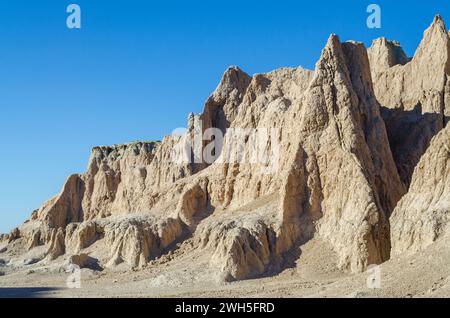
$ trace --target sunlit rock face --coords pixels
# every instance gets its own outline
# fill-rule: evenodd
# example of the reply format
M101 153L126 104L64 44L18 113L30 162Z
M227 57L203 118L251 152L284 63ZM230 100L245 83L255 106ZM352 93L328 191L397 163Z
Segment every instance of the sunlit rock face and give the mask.
M264 74L249 75L237 67L227 68L217 88L207 100L202 114L189 114L186 134L166 136L161 142L135 142L123 145L95 147L92 151L86 173L71 175L60 193L34 212L31 218L19 228L0 238L8 248L21 240L26 251L45 247L45 261L51 263L64 256L79 260L81 255L97 260L99 268L112 268L125 265L134 268L150 266L155 259L173 252L184 242L201 255L208 255L209 265L221 280L230 281L251 278L283 269L286 254L313 239L324 241L334 249L339 268L354 272L364 271L370 264L380 264L394 255L419 250L445 234L449 199L448 129L442 130L450 113L449 54L449 37L441 18L437 17L427 31L414 57L410 61L396 42L378 38L367 51L363 44L354 41L342 43L336 35L330 36L313 71L297 68L283 68ZM199 160L177 161L173 149L182 149L199 134L204 134L214 127L225 139L200 139L200 158L212 143L216 156L209 162ZM238 158L253 158L256 143L266 160L234 160ZM187 159L199 159L196 147L187 151ZM247 131L236 149L236 131ZM266 136L257 143L252 133L266 132Z

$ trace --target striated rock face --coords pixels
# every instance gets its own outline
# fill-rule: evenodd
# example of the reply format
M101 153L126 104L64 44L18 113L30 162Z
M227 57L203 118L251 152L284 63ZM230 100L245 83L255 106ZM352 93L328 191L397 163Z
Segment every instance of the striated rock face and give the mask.
M230 127L266 127L271 125L284 128L279 137L280 152L277 173L267 175L258 173L254 166L240 165L223 165L216 163L200 174L209 178L209 194L212 206L225 212L213 216L201 224L196 234L203 246L213 249L213 262L219 265L225 279L230 280L252 277L276 267L282 260L285 252L317 235L332 244L338 253L340 267L355 271L364 270L369 264L378 263L388 259L390 249L388 216L405 191L399 177L390 151L386 132L372 88L368 58L364 45L357 43L347 43L341 44L337 36L331 36L312 77L306 72L281 70L264 75L255 75L245 95L237 117ZM226 139L221 157L226 156L231 151ZM244 155L250 152L250 144L246 144L241 151ZM226 211L232 211L232 220ZM301 79L293 88L292 83Z
M430 140L446 125L450 111L449 81L450 71L450 39L441 16L437 16L430 27L425 31L424 37L411 61L405 64L405 56L398 44L381 39L376 40L368 51L370 59L375 94L382 107L382 114L385 121L393 153L401 178L405 185L409 186L414 168L429 145Z
M392 229L392 254L397 256L404 253L413 253L424 249L440 238L450 234L450 126L449 125L432 140L430 147L421 159L414 172L410 189L399 203L394 212L391 219Z
M92 150L87 171L84 175L74 175L69 177L60 194L45 204L38 212L38 219L43 219L48 226L53 228L64 227L70 223L110 216L110 215L131 212L138 206L143 204L141 198L146 185L147 169L151 169L150 165L155 155L155 150L158 144L151 141L151 143L137 143L107 147L97 147Z
M269 73L250 76L236 67L228 68L215 92L208 99L202 114L189 114L187 134L164 137L163 142L140 142L93 149L86 173L70 176L60 194L35 211L30 220L5 239L26 241L26 249L46 245L48 262L67 254L81 264L88 255L98 261L100 267L113 267L123 263L137 269L176 248L177 244L189 239L196 251L211 256L210 265L217 270L220 279L228 281L244 279L278 271L284 267L287 253L316 237L334 247L340 268L356 272L389 259L391 252L391 237L395 253L419 249L440 235L444 221L444 207L449 198L445 195L449 180L439 180L439 174L449 175L445 159L448 129L439 135L416 169L409 192L397 206L410 183L412 172L434 136L442 129L450 109L449 58L449 38L442 20L436 17L412 61L408 60L398 44L384 39L377 40L369 50L357 42L341 43L337 36L331 35L313 72L300 68L282 68ZM212 127L224 135L223 145L217 136L203 139L186 153L188 161L174 160L174 150L184 149L200 133L205 133ZM403 220L423 218L424 228L416 228L419 223L406 224ZM203 152L214 150L213 162L203 160ZM431 228L434 234L426 234Z
M404 192L388 144L387 135L373 91L367 54L363 45L358 43L340 43L338 36L331 36L314 73L303 69L283 69L250 77L237 68L227 69L220 85L206 104L204 113L199 117L191 116L189 132L193 131L196 121L204 118L205 127L216 126L226 132L223 149L215 164L199 166L179 165L171 162L169 148L177 142L176 137L166 137L162 143L136 143L119 146L94 148L86 174L70 176L60 194L39 210L35 221L42 224L46 234L30 233L30 247L48 243L49 260L66 253L77 254L103 240L110 251L105 266L114 266L125 262L133 267L139 267L161 254L173 243L192 233L201 247L213 254L212 265L219 267L223 279L230 280L254 277L281 264L284 253L317 235L330 242L338 252L341 267L354 271L364 270L369 264L382 262L390 256L388 216ZM272 162L236 161L236 136L227 129L259 129L272 128L260 146L271 156ZM239 157L250 158L254 151L255 140L245 135L238 152Z
M298 191L305 190L297 196L303 201L299 212L310 214L310 219L316 220L317 233L334 246L339 256L340 266L356 271L363 270L370 264L382 262L389 257L389 231L388 218L396 203L403 194L404 190L397 173L388 144L387 135L372 88L368 58L364 46L358 43L347 43L341 44L336 36L331 36L316 67L316 74L305 97L306 102L301 112L300 140L293 167L303 166L303 171L296 171L294 175L304 176L303 187L299 188L297 176L294 184ZM285 190L289 195L289 187Z
M142 267L149 261L160 255L162 251L177 240L182 235L182 228L181 223L173 219L168 219L161 222L155 222L150 218L142 220L136 219L129 220L108 222L104 228L107 246L111 246L110 255L110 259L107 266L111 266L120 264L124 261L133 267Z
M88 247L98 240L104 236L104 229L100 226L94 221L89 221L82 223L73 223L69 224L66 228L66 237L65 241L66 251L70 254L75 254L79 252Z
M314 73L301 70L282 69L266 74L255 75L247 90L237 116L230 128L242 128L283 127L283 131L275 138L279 144L278 166L275 173L260 173L258 165L221 163L224 157L230 158L233 149L230 135L226 136L222 154L215 163L192 178L194 184L207 177L208 181L206 196L202 187L196 186L196 204L212 207L215 212L201 223L194 234L200 246L213 251L212 263L218 266L226 280L242 279L256 276L277 267L285 252L317 235L330 242L338 253L341 267L356 271L363 270L369 264L382 262L390 256L388 216L405 191L397 173L388 144L387 135L371 85L368 58L364 45L356 43L341 43L336 36L331 36ZM251 155L252 143L248 142L239 150L242 156Z
M49 243L49 247L47 253L47 258L50 260L54 260L65 253L65 244L64 246L65 234L63 228L60 228L56 229L52 229L49 234L50 236L48 239Z
M244 95L251 81L251 77L236 66L232 66L224 74L220 83L212 95L207 100L202 116L203 124L205 129L213 127L219 129L224 133L236 117Z

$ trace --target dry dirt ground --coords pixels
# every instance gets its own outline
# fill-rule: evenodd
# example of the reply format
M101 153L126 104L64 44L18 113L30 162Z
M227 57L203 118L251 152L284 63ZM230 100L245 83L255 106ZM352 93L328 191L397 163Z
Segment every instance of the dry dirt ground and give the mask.
M380 266L380 288L372 289L368 287L367 280L374 277L374 273L349 274L336 269L334 252L324 243L314 239L292 254L294 262L280 273L262 278L230 283L217 282L215 273L208 269L208 257L189 247L189 241L182 244L178 250L155 261L142 270L131 271L127 268L119 268L99 272L83 269L81 273L81 289L68 289L65 284L69 274L65 273L61 265L42 266L38 263L13 269L3 263L0 270L4 275L0 277L0 297L158 297L217 297L221 298L252 297L450 297L450 248L444 239L437 242L426 251L410 256L388 261Z

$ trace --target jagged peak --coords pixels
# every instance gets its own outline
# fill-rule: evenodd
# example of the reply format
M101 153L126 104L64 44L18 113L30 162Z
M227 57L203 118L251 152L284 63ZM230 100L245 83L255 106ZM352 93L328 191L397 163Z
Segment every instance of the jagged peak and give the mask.
M329 73L331 65L335 66L331 69L335 71L340 67L345 64L345 60L343 55L342 46L339 37L335 34L331 34L328 39L326 44L316 65L316 77L321 75L324 72Z
M228 85L234 85L239 84L239 83L242 79L247 80L248 80L252 77L247 74L247 73L237 66L233 65L229 67L228 67L224 73L220 82L219 87L221 86Z
M441 15L440 14L436 14L436 16L434 18L431 26L438 25L436 26L442 27L440 28L446 30L445 23Z
M103 160L111 156L114 157L118 156L122 153L128 150L134 151L135 153L142 150L146 153L155 153L157 149L161 142L159 141L134 141L129 143L121 144L117 144L109 146L96 146L92 148L90 157L89 161L90 163L94 160Z
M209 98L208 101L212 101L215 103L223 103L227 98L232 91L236 89L242 93L243 93L250 83L252 77L250 76L240 68L234 65L227 68L223 75L219 84L213 93Z
M403 52L403 49L399 41L395 40L390 40L385 37L380 37L373 40L371 45L370 48L377 47L377 46L380 47L392 48L392 47L401 49Z
M341 42L339 37L335 34L331 34L328 39L327 43L323 50L320 58L316 65L316 69L315 78L318 79L326 78L330 79L335 78L337 74L342 75L341 79L350 81L350 73L354 68L358 68L359 71L366 72L370 72L365 45L361 42L354 41L350 40L343 43ZM314 80L312 85L315 85Z
M327 43L325 47L325 49L329 49L334 52L336 52L336 50L341 50L341 42L339 36L333 33L334 34L330 34L329 39L328 37Z
M424 34L424 38L425 38L431 34L435 34L444 35L448 38L447 29L445 23L443 19L440 15L436 15L433 21L427 30L425 30Z
M403 49L398 41L392 41L382 37L373 40L368 52L372 73L377 74L387 69L396 65L404 65L412 61L415 66L427 65L427 68L443 68L448 69L450 54L450 38L443 19L440 15L436 15L429 27L424 32L423 37L415 53L413 58L408 58Z
M364 43L360 42L361 41L348 40L344 42L341 42L339 36L335 34L331 34L328 39L325 47L322 52L321 58L320 59L326 58L330 58L337 59L344 58L345 53L344 55L343 48L344 46L361 48L365 49ZM332 54L327 56L327 52L331 53Z
M428 55L432 53L428 51L434 51L439 50L442 46L442 50L446 50L449 44L450 40L443 18L439 15L436 16L431 24L424 32L423 38L415 54L414 59L423 55Z
M391 42L385 37L380 37L378 38L377 38L373 40L372 41L371 47L375 46L376 45L380 45L385 46L389 43Z
M407 64L410 60L405 53L399 42L394 40L389 40L383 36L372 41L372 43L368 50L369 59L373 69L378 71L382 71L388 68L392 67L396 65L403 65Z
M110 151L124 149L132 147L141 146L146 146L155 147L161 142L159 141L133 141L128 143L120 144L116 144L108 146L95 146L92 148L92 152L101 151Z
M235 65L231 65L225 70L224 74L234 72L240 73L244 73L246 74L239 66Z
M364 46L364 43L360 41L350 40L348 40L344 42L344 44L348 44L358 46Z

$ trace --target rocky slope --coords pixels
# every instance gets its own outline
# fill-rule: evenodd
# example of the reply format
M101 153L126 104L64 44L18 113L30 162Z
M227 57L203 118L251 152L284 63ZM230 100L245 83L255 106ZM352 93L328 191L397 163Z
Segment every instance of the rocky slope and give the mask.
M380 38L368 50L359 42L341 42L335 34L330 36L314 71L297 68L284 68L265 74L250 76L235 66L227 70L217 88L207 101L202 114L189 114L187 134L167 136L162 142L137 142L132 144L93 148L86 173L69 177L60 194L43 205L19 228L0 238L7 250L10 263L18 264L21 255L41 250L39 263L50 264L86 253L102 268L112 269L125 265L133 268L151 266L155 260L172 254L187 244L189 253L207 256L207 265L219 280L232 281L276 273L287 266L293 253L312 240L320 240L334 251L338 268L354 272L364 271L369 265L384 263L393 255L421 249L445 233L446 214L449 210L448 129L442 130L450 113L449 58L450 40L442 19L438 16L427 31L413 59L409 60L397 44ZM217 137L210 148L211 138L196 140L198 133L208 133L212 127L225 135L223 146ZM202 152L213 149L213 161L203 160ZM430 140L441 130L429 149ZM262 138L255 137L257 132L263 132ZM254 159L260 151L264 156ZM195 140L193 150L188 147Z
M443 238L450 233L450 125L433 139L430 146L419 162L414 171L411 186L409 192L402 199L397 206L391 218L392 230L392 251L394 255L398 256L406 253L410 254L418 251L423 250L436 241Z
M450 38L447 32L444 22L441 17L437 16L430 27L424 32L424 36L413 58L408 62L404 53L398 43L388 41L384 39L375 40L368 51L371 62L371 68L374 86L375 94L382 107L382 113L387 129L392 150L401 178L405 185L409 186L414 168L428 147L433 136L443 128L448 121L450 114Z

